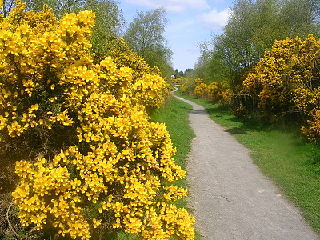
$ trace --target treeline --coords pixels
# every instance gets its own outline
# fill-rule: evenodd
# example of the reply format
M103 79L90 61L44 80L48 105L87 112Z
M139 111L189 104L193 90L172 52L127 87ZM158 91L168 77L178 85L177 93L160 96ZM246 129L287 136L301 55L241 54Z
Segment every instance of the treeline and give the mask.
M320 134L318 125L319 93L320 44L319 40L320 32L320 2L316 0L238 0L232 9L232 14L222 34L213 38L211 42L202 44L201 49L201 55L193 71L188 77L204 79L201 84L194 81L190 81L183 86L184 90L210 99L216 94L209 89L219 89L220 95L225 97L214 97L221 103L229 105L237 115L256 116L267 122L289 121L303 125L303 132L307 134L310 139L317 139ZM309 100L308 110L301 105L306 105ZM231 96L227 101L226 96Z

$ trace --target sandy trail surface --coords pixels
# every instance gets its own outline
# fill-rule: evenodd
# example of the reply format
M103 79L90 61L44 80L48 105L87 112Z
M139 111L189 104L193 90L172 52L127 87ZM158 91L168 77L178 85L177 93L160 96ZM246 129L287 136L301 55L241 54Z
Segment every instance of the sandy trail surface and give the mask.
M192 105L194 110L190 114L190 123L196 135L192 143L192 150L189 156L188 167L188 182L190 186L190 196L189 201L190 207L194 209L194 214L197 220L196 227L204 239L221 240L320 240L319 236L308 226L297 208L292 205L281 193L277 187L261 173L259 169L252 161L249 155L250 151L238 142L220 126L212 121L203 107L184 99L177 97L179 99Z

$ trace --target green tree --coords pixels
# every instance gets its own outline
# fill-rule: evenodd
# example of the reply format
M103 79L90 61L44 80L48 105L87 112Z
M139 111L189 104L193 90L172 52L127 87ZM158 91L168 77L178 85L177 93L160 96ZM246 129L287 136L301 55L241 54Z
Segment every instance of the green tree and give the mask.
M120 32L124 24L124 19L122 15L121 11L115 1L105 0L87 0L84 7L85 9L94 11L96 13L96 17L93 36L92 37L93 50L96 54L105 56L104 55L108 54L108 42L120 35Z
M86 0L25 0L29 9L32 9L38 11L42 9L43 9L44 5L46 5L50 8L52 8L54 12L57 16L61 16L66 13L75 12L79 11L79 10L83 9L84 6L86 2Z
M228 70L226 66L223 62L221 58L214 49L214 47L213 43L208 42L200 44L200 53L201 53L195 66L195 68L191 73L194 78L201 78L206 82L208 83L214 81L226 81L227 79L228 74Z
M166 40L164 36L165 29L166 23L167 25L166 13L164 9L157 9L152 11L142 12L138 12L137 15L130 24L124 36L125 39L128 43L139 55L143 57L150 66L157 66L160 70L164 76L169 77L173 72L170 60L172 55L172 51L166 46Z
M271 48L275 40L285 39L287 37L295 37L297 36L304 37L312 32L315 36L319 35L319 0L238 0L232 9L232 14L222 34L216 37L212 40L213 48L203 50L195 69L198 77L203 77L211 80L222 79L229 79L230 85L235 88L239 87L247 74L264 54L266 50Z
M291 37L297 37L295 36L306 37L310 33L314 33L315 35L319 35L318 27L316 23L316 19L318 19L320 14L319 9L320 4L319 1L311 0L284 0L283 5L281 9L280 15L281 17L282 23L285 28L287 35Z
M33 10L39 11L39 10L43 9L44 5L46 5L50 8L52 8L57 16L61 16L65 13L79 11L85 4L86 0L23 0L21 1L27 3L27 8ZM6 17L11 10L15 5L16 0L3 0L3 6L1 11L4 15Z
M174 72L175 79L176 78L184 78L185 76L184 72L180 70L180 72L177 68Z
M231 78L231 85L235 86L242 82L246 72L262 57L266 48L271 47L276 38L282 38L281 33L281 26L278 25L279 21L278 5L276 0L258 0L254 3L249 0L239 0L233 8L233 13L222 35L218 36L214 41L214 48L216 56L221 59L223 63L228 67Z

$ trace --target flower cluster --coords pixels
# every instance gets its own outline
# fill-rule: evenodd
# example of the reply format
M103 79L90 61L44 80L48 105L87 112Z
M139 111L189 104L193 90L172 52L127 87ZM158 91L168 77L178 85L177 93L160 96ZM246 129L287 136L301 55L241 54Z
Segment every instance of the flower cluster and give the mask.
M185 176L185 171L175 164L173 157L175 152L165 125L160 123L150 122L146 110L150 107L158 107L164 100L168 87L163 78L141 60L135 62L136 56L128 50L129 58L118 51L112 56L97 60L91 52L90 38L94 21L94 14L90 11L68 14L58 20L48 8L38 12L25 11L25 5L17 0L16 7L8 17L0 20L0 124L1 144L23 141L29 143L29 156L22 156L16 164L16 172L20 179L19 183L12 195L19 210L19 218L24 226L34 225L37 229L53 228L60 236L68 236L74 239L89 239L100 229L122 229L127 232L140 235L145 239L168 239L174 236L183 239L194 239L194 218L184 209L176 207L173 202L185 196L187 191L172 184ZM37 152L38 146L45 143L46 149Z
M198 84L195 86L193 94L198 97L200 98L204 98L215 103L219 103L223 105L230 105L231 103L232 95L233 95L231 90L225 82L211 82L210 84L206 84L199 79L197 81Z
M169 84L163 80L160 76L160 70L156 67L150 67L142 57L141 57L128 46L124 39L120 38L121 39L116 39L110 42L110 54L113 59L115 63L118 67L130 67L133 71L134 86L133 86L135 101L144 106L148 109L159 107L167 96L168 92Z
M318 114L320 103L320 74L319 70L320 50L320 40L312 35L310 35L304 40L299 38L276 41L270 51L267 51L265 55L256 66L253 72L251 72L243 83L243 93L249 94L257 104L262 115L269 119L276 119L284 117L297 117L304 121L308 120L308 126L303 128L303 132L312 139L316 139L320 136L317 132L319 121Z
M189 79L186 78L173 78L171 79L172 83L177 84L182 84Z

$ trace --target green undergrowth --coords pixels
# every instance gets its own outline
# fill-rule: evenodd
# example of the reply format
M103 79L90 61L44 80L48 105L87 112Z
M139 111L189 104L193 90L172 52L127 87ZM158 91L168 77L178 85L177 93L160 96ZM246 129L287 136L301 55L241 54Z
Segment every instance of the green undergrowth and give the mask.
M261 171L273 181L289 199L293 203L299 208L310 225L320 234L320 146L306 142L300 134L289 128L267 125L257 121L241 119L232 114L230 110L219 105L214 105L202 99L198 99L178 93L181 96L205 107L213 120L225 128L225 131L230 133L241 143L252 151L251 155L256 165L260 167Z
M151 115L151 121L165 123L170 134L173 144L177 150L175 157L174 157L177 164L179 164L184 169L186 169L186 162L188 154L191 148L191 142L194 137L194 133L189 124L188 115L192 108L190 105L180 101L172 97L169 97L165 104L158 109L154 110ZM130 240L139 239L139 238L123 233L119 233L114 239L110 235L110 239L126 240ZM187 203L185 199L183 199L176 202L176 206L187 208ZM186 179L183 179L176 182L176 185L183 187L188 188ZM196 232L196 239L200 239L200 235ZM191 213L192 213L192 209L188 209Z

